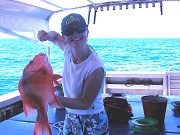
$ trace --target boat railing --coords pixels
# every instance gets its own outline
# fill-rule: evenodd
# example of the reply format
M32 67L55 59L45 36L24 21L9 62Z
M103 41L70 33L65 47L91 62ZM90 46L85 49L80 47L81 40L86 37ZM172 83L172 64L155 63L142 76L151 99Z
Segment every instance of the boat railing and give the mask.
M119 64L115 63L115 65L112 61L112 63L108 65L106 63L106 67L113 67L113 69L115 69L117 71L129 72L131 71L146 72L146 71L149 72L158 72L156 71L160 72L164 72L163 71L162 67L158 64L121 64L117 63Z
M175 72L172 71L168 71L170 72L166 72L167 80L167 89L168 95L180 95L180 72L174 71Z
M7 94L0 96L0 122L11 117L16 115L22 112L23 110L23 106L20 94L18 90L17 91L11 92Z
M180 72L139 72L135 71L131 72L124 72L110 71L106 73L106 78L104 90L104 94L113 93L121 93L139 95L173 95L175 96L180 95ZM0 122L13 116L23 111L23 106L20 94L18 90L15 91L1 96L0 97Z
M130 72L118 72L112 71L114 72L108 72L106 76L106 81L104 91L104 93L120 93L133 94L137 94L144 95L142 94L159 95L167 95L167 80L166 73L164 72L136 72L138 71Z

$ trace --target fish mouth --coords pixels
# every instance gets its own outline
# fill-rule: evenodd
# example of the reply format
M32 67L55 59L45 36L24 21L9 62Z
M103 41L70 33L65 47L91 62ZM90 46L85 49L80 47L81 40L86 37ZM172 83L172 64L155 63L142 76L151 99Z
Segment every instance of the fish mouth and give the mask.
M37 65L39 63L48 63L49 61L47 56L46 53L41 52L37 55L36 56L34 60L35 62L36 60L39 61L38 63L37 61Z
M40 56L46 56L47 57L46 53L41 52L37 55Z
M32 72L36 72L43 71L43 73L45 73L45 69L49 67L49 63L50 64L47 56L46 53L40 52L40 53L36 55L32 61L30 61L29 66L29 71Z

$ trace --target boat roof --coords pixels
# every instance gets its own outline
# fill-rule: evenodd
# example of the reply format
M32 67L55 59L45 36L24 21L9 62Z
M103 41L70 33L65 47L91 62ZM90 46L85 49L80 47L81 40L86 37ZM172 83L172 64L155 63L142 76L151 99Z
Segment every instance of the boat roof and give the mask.
M162 0L120 0L122 1L116 0L112 1L106 0L58 0L1 0L0 5L0 30L1 32L17 36L17 34L13 32L15 31L32 32L37 35L37 31L41 29L48 30L49 30L49 21L51 18L53 14L70 10L78 9L83 8L89 8L89 13L93 8L93 11L97 13L97 9L102 11L104 7L105 8L109 11L109 7L113 7L113 11L117 5L121 11L122 7L122 6L126 6L126 10L130 4L131 6L135 8L135 5L138 4L140 9L142 5L142 4L146 4L148 8L148 4L152 3L150 4L160 3L161 11L162 9ZM94 13L94 18L96 14ZM168 1L170 0L165 0Z
M49 20L49 19L53 14L57 12L61 12L69 10L71 10L79 8L86 8L90 7L91 8L95 8L111 6L126 5L135 4L152 3L156 3L162 1L160 0L121 0L123 1L116 0L112 1L106 0L59 0L61 1L53 0L1 0L0 7L0 12L3 13L11 14L15 15L28 17L41 19L45 20Z

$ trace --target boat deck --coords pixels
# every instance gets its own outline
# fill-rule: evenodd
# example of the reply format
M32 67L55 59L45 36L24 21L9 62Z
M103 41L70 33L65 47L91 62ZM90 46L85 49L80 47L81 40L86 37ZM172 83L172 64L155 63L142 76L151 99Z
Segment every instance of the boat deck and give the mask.
M159 130L153 133L149 133L143 134L145 133L134 132L131 128L133 125L130 120L127 124L110 123L110 135L167 135L180 134L180 111L174 110L174 108L171 104L172 101L178 101L179 97L177 95L176 97L172 96L167 96L168 100L165 117L164 124L157 124L156 126ZM32 135L33 133L36 117L36 115L30 118L26 118L24 114L24 112L21 113L15 116L0 123L0 134L3 135L13 135L11 134L18 135L22 134L27 135ZM53 135L57 135L59 134L59 130L57 128L53 127L53 124L59 121L63 121L65 116L65 109L61 109L49 108L48 113L49 122L53 133ZM144 114L141 100L141 96L130 95L132 96L126 95L128 101L132 107L134 116L133 118L144 117Z

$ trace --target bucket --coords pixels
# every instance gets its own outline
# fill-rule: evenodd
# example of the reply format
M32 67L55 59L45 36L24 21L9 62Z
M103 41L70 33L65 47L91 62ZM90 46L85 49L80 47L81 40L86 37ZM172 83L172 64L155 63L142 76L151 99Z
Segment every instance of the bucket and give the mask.
M168 99L164 97L149 95L151 96L143 96L141 99L143 107L145 117L148 118L153 118L159 121L158 122L158 123L163 124L164 122L164 121L166 110L167 103Z

